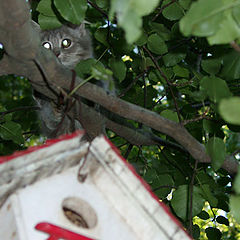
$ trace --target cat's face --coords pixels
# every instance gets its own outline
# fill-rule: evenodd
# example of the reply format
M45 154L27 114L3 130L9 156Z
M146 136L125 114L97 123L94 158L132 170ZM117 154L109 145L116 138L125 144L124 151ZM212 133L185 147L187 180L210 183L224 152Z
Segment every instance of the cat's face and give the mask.
M62 64L71 69L73 69L80 60L85 59L92 57L92 50L91 41L90 37L88 33L85 29L84 24L82 24L75 28L71 28L67 26L63 26L57 29L51 30L41 31L41 36L42 46L50 50L52 50Z

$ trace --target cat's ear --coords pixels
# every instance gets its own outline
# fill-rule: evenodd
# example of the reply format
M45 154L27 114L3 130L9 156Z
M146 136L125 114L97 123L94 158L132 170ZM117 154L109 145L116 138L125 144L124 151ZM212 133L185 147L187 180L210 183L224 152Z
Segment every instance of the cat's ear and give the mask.
M71 28L69 29L75 36L76 34L80 37L83 37L88 34L86 29L85 26L85 22L81 23L80 25L76 25L71 23L68 23L67 26Z
M33 27L37 32L41 32L41 29L39 24L32 20L31 19L31 23Z
M82 23L78 26L79 32L81 36L85 36L87 32L86 33L85 24L84 22Z

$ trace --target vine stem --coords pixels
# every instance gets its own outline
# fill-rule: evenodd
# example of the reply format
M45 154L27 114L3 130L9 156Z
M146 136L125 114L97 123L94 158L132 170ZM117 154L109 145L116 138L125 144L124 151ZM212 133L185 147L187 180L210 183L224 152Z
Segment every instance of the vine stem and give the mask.
M89 81L95 77L92 75L90 76L78 85L67 95L67 98L69 98L82 86Z

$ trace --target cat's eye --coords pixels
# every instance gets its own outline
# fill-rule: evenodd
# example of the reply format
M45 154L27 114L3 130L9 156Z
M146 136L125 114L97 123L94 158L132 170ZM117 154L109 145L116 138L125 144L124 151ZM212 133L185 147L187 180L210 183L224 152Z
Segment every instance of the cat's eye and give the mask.
M45 42L41 44L43 45L42 46L47 49L51 49L51 44L49 42Z
M71 43L71 40L69 39L65 39L63 40L62 41L62 47L65 48L66 48L70 47Z

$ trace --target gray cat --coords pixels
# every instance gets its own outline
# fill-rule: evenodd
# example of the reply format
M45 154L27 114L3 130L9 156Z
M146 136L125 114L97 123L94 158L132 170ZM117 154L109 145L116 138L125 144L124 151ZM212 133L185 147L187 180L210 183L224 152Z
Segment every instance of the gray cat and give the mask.
M40 33L42 44L45 48L52 50L61 63L72 70L80 60L90 58L92 57L92 48L91 39L88 32L85 28L84 23L79 26L73 27L69 27L64 25L58 29L41 31Z
M92 47L90 35L86 29L84 23L79 26L71 27L64 25L58 29L42 31L34 22L35 28L38 27L40 34L42 46L48 49L53 51L56 56L61 63L70 69L73 69L80 60L90 58L92 57ZM54 138L59 136L63 134L70 133L77 129L82 128L80 123L77 121L69 118L64 112L63 106L58 106L40 93L34 92L34 97L36 100L39 107L40 107L39 114L42 125L42 133L49 138Z

